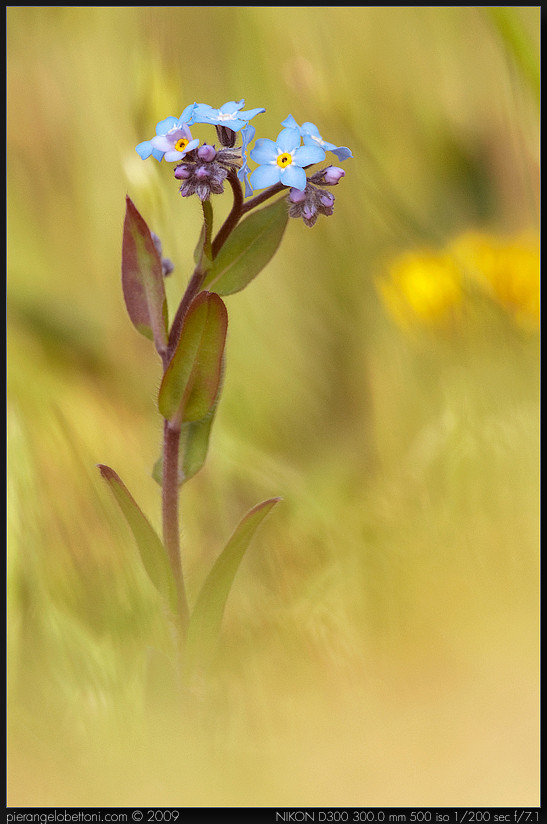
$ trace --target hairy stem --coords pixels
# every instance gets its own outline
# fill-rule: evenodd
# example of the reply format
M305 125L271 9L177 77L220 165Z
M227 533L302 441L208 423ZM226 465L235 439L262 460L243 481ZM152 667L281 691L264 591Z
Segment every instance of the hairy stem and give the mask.
M163 539L175 580L177 591L178 618L183 639L185 636L189 619L189 611L182 569L180 545L179 513L178 458L180 435L180 427L173 428L166 419L164 425L163 474L162 491Z
M167 354L168 354L167 363L168 363L177 345L181 330L184 317L192 300L197 294L205 277L206 272L202 269L201 264L198 264L192 275L174 318L169 335L169 340Z
M234 199L231 211L219 231L212 244L212 254L214 259L222 246L239 221L243 213L244 207L244 200L241 185L236 172L232 170L228 174L227 178L232 188Z
M213 222L212 206L208 202L202 204L203 214L204 219L203 226L204 235L203 246L201 257L197 264L191 277L173 320L169 336L167 355L167 364L177 345L184 318L190 304L199 291L207 272L204 259L207 248L211 246L211 241ZM164 368L166 368L165 360L164 362Z

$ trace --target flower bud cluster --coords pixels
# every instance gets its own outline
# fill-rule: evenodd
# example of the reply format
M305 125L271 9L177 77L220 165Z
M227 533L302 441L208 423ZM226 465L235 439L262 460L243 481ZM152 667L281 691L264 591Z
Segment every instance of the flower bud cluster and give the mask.
M317 184L330 186L336 185L346 172L338 167L330 166L321 170L310 177L304 190L299 190L295 188L291 188L288 199L290 205L289 216L295 218L302 218L307 227L313 227L320 213L327 216L333 215L335 198L332 193L321 188Z
M224 182L230 171L235 170L241 165L241 157L239 152L234 152L229 149L216 150L214 146L205 143L185 156L184 161L175 167L174 177L182 182L179 191L184 198L196 194L203 201L208 200L211 194L221 194L224 190Z

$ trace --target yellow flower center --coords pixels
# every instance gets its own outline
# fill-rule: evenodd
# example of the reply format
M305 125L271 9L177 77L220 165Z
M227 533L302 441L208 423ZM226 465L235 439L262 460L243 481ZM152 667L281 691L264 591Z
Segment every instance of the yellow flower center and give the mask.
M180 138L175 144L174 148L176 151L183 152L186 148L189 142L188 140L184 138Z
M283 153L278 156L276 161L278 166L283 169L292 164L292 155L289 153Z

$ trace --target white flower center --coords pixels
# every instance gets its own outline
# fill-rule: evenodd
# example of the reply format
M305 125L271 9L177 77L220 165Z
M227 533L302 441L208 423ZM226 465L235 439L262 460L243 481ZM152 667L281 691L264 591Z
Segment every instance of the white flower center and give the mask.
M237 116L237 112L227 113L223 113L219 111L217 113L217 119L223 122L226 121L231 121L235 120Z
M325 141L319 136L318 136L311 134L308 136L316 143L320 146L322 147L323 146Z

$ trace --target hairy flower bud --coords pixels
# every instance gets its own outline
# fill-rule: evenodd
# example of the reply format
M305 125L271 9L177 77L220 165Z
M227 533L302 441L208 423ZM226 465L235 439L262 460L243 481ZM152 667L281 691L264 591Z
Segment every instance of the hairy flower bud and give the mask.
M345 176L345 171L339 167L331 166L324 170L322 183L329 185L336 185L343 176Z
M292 187L289 194L289 201L295 204L301 203L306 199L306 195L305 190L299 190Z
M180 180L184 180L189 178L191 173L189 168L186 165L182 164L175 168L174 173L175 178Z
M209 162L215 159L217 153L214 146L208 144L204 144L198 148L197 152L197 156L201 159L205 161Z
M305 190L291 189L288 198L289 206L289 216L296 218L301 217L308 227L312 227L315 223L319 214L326 216L332 215L335 198L330 192L320 189L308 181ZM317 176L313 175L312 181Z
M195 194L203 201L208 200L211 194L222 194L224 190L224 183L230 171L237 171L242 163L240 152L229 149L222 149L216 150L214 146L208 144L204 144L186 155L185 162L175 168L175 178L182 181L179 191L184 198Z

